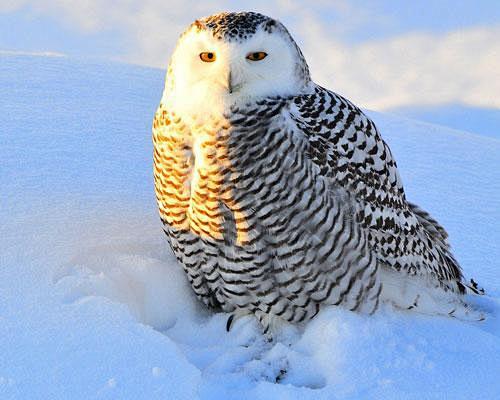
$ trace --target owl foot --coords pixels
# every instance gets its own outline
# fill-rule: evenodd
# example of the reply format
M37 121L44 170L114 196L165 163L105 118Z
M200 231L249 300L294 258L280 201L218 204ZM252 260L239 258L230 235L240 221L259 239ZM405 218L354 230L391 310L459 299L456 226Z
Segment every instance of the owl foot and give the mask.
M235 315L233 314L231 314L228 318L226 324L226 331L229 332L231 328L233 320L234 320Z
M255 315L259 322L263 332L264 336L267 340L268 342L272 342L273 340L272 329L272 319L271 315L265 313L260 311L255 311Z
M268 342L273 342L273 336L271 330L271 316L262 312L256 312L254 314L258 321L264 335ZM229 333L234 323L238 318L248 314L248 312L237 311L230 314L226 322L226 331Z
M236 310L230 314L226 322L226 331L229 333L233 325L236 320L237 319L246 315L250 315L248 311Z

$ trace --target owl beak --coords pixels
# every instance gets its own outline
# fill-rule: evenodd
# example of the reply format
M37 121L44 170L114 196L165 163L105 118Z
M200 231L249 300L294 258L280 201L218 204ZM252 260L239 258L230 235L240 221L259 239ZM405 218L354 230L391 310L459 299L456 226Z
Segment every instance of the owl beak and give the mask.
M231 70L228 75L228 81L227 86L228 84L228 90L229 94L232 94L233 92L233 86L232 77Z
M243 86L242 83L237 82L237 79L235 79L231 72L229 72L227 78L227 89L229 94L232 94L236 92Z

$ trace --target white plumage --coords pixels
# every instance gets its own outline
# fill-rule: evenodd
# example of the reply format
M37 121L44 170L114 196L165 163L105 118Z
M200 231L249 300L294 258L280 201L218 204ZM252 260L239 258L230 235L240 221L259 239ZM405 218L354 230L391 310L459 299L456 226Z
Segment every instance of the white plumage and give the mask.
M323 305L340 305L356 311L374 312L382 299L402 308L475 319L461 297L466 291L482 292L474 282L465 283L460 268L451 253L445 230L424 211L407 201L395 161L372 121L346 99L317 85L311 80L306 61L285 27L277 21L257 13L223 13L196 21L182 35L169 65L164 93L153 123L155 185L160 213L171 247L182 265L197 296L207 305L238 314L252 313L260 320L266 333L275 318L297 323L312 318Z

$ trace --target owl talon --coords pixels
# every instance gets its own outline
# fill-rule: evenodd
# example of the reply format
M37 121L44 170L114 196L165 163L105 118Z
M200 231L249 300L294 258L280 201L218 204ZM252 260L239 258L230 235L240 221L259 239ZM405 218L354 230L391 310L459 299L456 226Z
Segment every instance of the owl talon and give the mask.
M229 332L231 328L234 318L234 314L231 314L228 318L226 324L226 331Z
M259 322L261 327L264 338L270 343L273 342L272 325L272 316L259 310L255 311L255 316Z

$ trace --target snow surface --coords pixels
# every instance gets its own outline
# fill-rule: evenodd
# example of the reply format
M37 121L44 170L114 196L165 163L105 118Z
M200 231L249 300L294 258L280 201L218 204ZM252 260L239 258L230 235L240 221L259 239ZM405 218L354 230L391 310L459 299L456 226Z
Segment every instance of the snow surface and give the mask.
M388 110L388 112L405 117L418 120L462 130L465 131L492 137L500 139L500 109L490 108L483 108L460 104L452 104L411 106L394 108Z
M451 319L384 310L370 318L333 307L323 311L304 329L286 327L272 344L265 341L251 317L238 320L229 334L224 331L227 315L210 313L194 299L183 273L169 251L157 215L152 179L150 125L163 85L162 71L120 64L91 63L62 57L17 56L0 54L0 181L2 190L0 220L0 399L361 399L443 399L500 398L500 225L500 140L370 112L396 156L409 198L427 209L448 228L453 245L467 275L476 278L490 295L470 300L489 313L484 323L466 323Z

